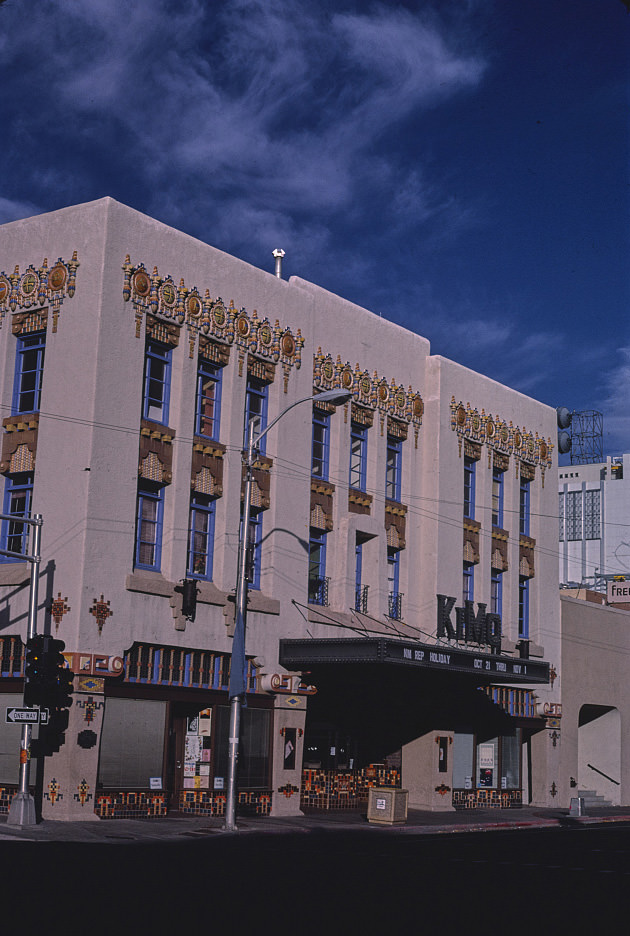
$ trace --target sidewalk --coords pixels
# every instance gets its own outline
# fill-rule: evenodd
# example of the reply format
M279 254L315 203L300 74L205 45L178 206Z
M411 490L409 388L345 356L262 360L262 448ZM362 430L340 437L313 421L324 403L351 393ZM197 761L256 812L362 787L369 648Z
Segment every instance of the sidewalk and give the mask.
M303 816L287 818L249 817L237 818L238 834L306 834L341 831L354 831L369 834L390 834L420 835L570 827L617 822L630 822L630 807L615 807L592 810L590 814L582 817L570 817L567 809L524 808L508 810L488 809L440 813L410 809L406 824L393 826L368 823L365 810L337 812L311 812ZM223 818L178 816L157 819L91 820L72 822L47 820L37 825L24 827L8 826L4 815L0 820L0 843L11 841L72 842L115 844L172 840L177 841L229 835L223 828Z

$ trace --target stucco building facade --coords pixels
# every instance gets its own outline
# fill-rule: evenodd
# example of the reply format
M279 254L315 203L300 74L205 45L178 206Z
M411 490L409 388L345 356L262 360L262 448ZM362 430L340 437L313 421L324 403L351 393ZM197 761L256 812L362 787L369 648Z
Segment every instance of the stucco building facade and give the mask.
M4 501L3 550L27 549L21 517L27 512L43 516L38 630L63 639L76 682L69 727L59 753L31 765L43 817L162 815L174 810L220 815L225 807L229 674L243 477L244 426L250 415L267 425L293 403L337 386L351 391L352 401L337 407L305 402L289 411L268 434L256 464L250 528L250 578L247 635L248 689L239 762L239 809L278 815L361 803L370 784L403 785L412 805L435 809L558 803L569 796L569 779L560 775L557 733L562 666L557 576L555 410L431 352L427 340L296 276L284 281L106 198L0 227L0 384L2 388ZM7 707L21 700L30 566L5 556L0 564L1 690ZM15 787L20 738L15 726L2 725L0 810L6 811ZM194 580L198 599L194 617L183 614L180 583Z

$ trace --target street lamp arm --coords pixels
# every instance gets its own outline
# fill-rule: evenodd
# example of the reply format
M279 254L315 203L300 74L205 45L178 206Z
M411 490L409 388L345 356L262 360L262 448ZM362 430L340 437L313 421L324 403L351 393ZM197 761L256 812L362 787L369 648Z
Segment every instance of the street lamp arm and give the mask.
M332 403L334 405L340 405L347 402L351 399L352 395L351 391L347 391L335 389L333 390L323 391L322 393L301 398L293 402L288 406L265 427L252 441L252 449L258 446L261 439L293 408L303 403L317 401Z

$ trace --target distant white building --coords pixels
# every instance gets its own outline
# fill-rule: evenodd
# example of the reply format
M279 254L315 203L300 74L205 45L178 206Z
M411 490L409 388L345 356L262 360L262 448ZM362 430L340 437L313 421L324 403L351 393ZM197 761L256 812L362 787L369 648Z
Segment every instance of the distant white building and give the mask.
M561 586L572 588L583 587L606 591L606 582L615 576L630 576L630 453L619 457L608 457L605 463L562 466L558 470L559 554L559 579Z

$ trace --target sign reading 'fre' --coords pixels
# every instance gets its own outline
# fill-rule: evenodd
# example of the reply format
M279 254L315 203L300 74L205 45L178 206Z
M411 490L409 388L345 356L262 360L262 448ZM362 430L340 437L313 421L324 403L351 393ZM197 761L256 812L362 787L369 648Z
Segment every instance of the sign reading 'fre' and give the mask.
M493 613L486 613L486 604L478 603L476 614L473 601L466 600L463 607L453 608L457 599L437 594L437 637L477 644L488 644L496 653L501 651L502 624L500 615ZM455 622L450 618L454 609L455 613Z

